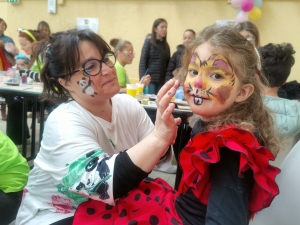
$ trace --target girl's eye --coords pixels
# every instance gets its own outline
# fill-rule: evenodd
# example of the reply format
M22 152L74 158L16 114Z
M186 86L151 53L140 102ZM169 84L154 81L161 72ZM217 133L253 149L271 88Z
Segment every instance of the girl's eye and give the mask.
M189 74L194 76L198 75L198 71L191 69L190 71L189 69Z
M217 80L222 79L223 79L223 76L222 75L215 73L217 74L212 74L211 76L212 78Z

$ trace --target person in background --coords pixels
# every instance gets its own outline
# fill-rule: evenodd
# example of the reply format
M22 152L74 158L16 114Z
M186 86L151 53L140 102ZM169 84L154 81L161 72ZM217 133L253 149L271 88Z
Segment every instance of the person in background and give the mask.
M177 99L184 99L183 88L182 84L183 80L180 74L181 63L183 54L186 46L194 39L195 39L195 31L191 29L188 29L184 31L183 36L183 44L177 46L177 50L172 56L169 62L167 69L166 77L165 82L172 78L179 79L181 83L181 85L178 89L175 95L176 100Z
M147 177L154 166L158 168L170 167L172 156L169 146L175 140L177 127L181 120L172 116L174 105L168 105L179 84L172 80L164 86L164 88L157 97L157 122L154 126L143 107L139 102L127 95L118 93L120 89L115 68L115 57L108 44L97 34L90 30L80 30L74 29L53 34L53 38L42 42L38 49L38 54L46 51L44 68L41 73L41 78L44 83L43 94L44 100L50 100L59 104L48 117L44 130L40 150L34 162L34 166L30 173L28 182L25 188L26 192L17 216L16 224L20 225L55 224L72 224L72 217L78 205L82 202L87 200L88 193L94 193L98 199L112 204L117 196L123 196L125 192L138 184L143 178ZM77 189L83 188L79 193L72 193L67 186L72 183L81 182ZM74 175L70 184L65 185L65 177L71 174ZM86 180L79 181L77 178L81 179L80 174L86 174ZM87 161L88 167L83 166Z
M1 18L0 19L0 39L5 45L5 49L13 58L19 51L17 47L16 47L14 42L12 38L8 36L4 35L5 30L7 29L7 25L5 21Z
M189 142L180 154L180 166L183 170L178 191L174 190L162 179L145 179L137 186L124 190L123 196L114 196L114 201L108 202L91 195L90 200L81 204L76 211L74 218L73 225L97 224L146 224L209 225L215 224L230 225L248 225L251 217L257 212L270 205L273 199L280 192L274 178L281 170L269 164L269 160L273 160L279 149L278 139L275 134L271 116L262 101L261 90L255 75L258 57L252 44L244 38L233 27L213 25L205 28L187 48L184 55L182 67L186 74L184 84L185 97L192 111L200 116L200 120L195 124ZM64 184L71 184L74 192L85 191L87 186L85 182L68 182L75 175L70 173L65 179ZM159 99L166 90L164 85L157 95ZM174 92L168 91L170 101ZM86 163L88 168L98 166ZM85 174L81 174L82 179L88 179ZM165 84L170 86L172 79ZM136 156L141 157L143 152ZM72 167L79 166L75 163Z
M27 70L29 66L30 61L29 60L26 56L20 53L19 54L15 56L16 66L17 70Z
M235 27L240 33L243 36L249 41L256 47L259 47L260 45L260 40L258 28L257 29L256 25L249 21L244 21L246 22L239 23L236 25L235 26Z
M157 94L160 89L165 81L166 72L167 68L170 58L170 50L169 45L167 41L167 22L164 18L159 18L154 21L152 28L151 39L146 38L143 45L141 53L139 68L139 72L140 80L144 75L151 74L151 81L149 85L149 94Z
M40 72L43 66L42 59L41 55L36 55L36 45L38 41L42 40L42 37L38 31L31 30L19 29L19 41L21 48L26 54L30 56L30 61L28 66L29 70L19 70L20 77L23 73L27 73L27 76L35 81L40 82ZM14 100L10 102L7 102L8 109L7 118L6 135L17 145L22 145L22 118L23 104L23 100L22 96L15 96ZM27 126L27 140L30 136L29 133L29 129ZM39 112L37 112L37 118L39 121Z
M51 34L51 32L50 27L48 23L44 21L40 21L37 26L37 30L40 32L44 39L49 39L49 37Z
M7 71L11 66L11 65L7 59L6 57L4 44L0 39L0 71ZM0 98L1 100L1 104L0 102L1 108L1 116L3 121L5 121L7 120L6 107L5 96L3 96ZM3 80L3 77L2 78Z
M130 82L126 71L124 67L128 64L131 64L135 56L134 55L134 50L132 45L129 41L121 39L122 40L116 39L112 39L110 42L110 46L114 47L114 52L116 56L116 60L115 67L117 72L118 80L119 83L121 87L121 92L126 92L126 84L130 84ZM150 75L147 75L139 81L144 84L144 87L148 86L151 80L151 79Z
M276 127L276 131L283 144L274 162L270 163L276 166L279 166L292 148L294 144L298 141L297 136L300 132L300 104L298 101L294 101L282 98L279 98L278 93L279 88L286 82L290 74L292 66L294 65L295 61L294 55L295 51L293 47L290 43L275 44L271 43L260 47L258 49L261 60L261 67L258 72L258 76L264 91L263 99L266 106L272 110L274 114L274 119ZM266 79L262 78L260 71Z
M16 217L21 201L24 188L27 182L30 169L25 158L22 157L14 143L4 134L0 130L0 214L1 224L7 225L14 221Z

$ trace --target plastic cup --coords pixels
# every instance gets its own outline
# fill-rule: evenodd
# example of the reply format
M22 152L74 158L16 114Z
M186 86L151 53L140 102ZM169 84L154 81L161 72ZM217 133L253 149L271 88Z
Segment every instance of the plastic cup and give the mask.
M139 95L143 94L144 86L144 84L138 83L136 83L137 89L137 93L135 94Z
M137 86L134 84L126 84L126 92L129 96L130 95L135 98L136 96L137 90Z

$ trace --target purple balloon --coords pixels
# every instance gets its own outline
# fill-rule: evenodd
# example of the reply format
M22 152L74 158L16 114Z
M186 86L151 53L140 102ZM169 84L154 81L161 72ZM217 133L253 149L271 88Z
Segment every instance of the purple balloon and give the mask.
M241 2L241 7L242 11L247 12L251 11L254 6L254 4L252 0L243 0L242 4Z

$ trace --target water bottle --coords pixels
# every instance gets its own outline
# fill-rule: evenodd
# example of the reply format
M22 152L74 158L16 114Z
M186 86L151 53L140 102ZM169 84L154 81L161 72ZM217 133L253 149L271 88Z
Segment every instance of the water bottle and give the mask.
M144 94L149 94L149 86L146 86L144 89Z

